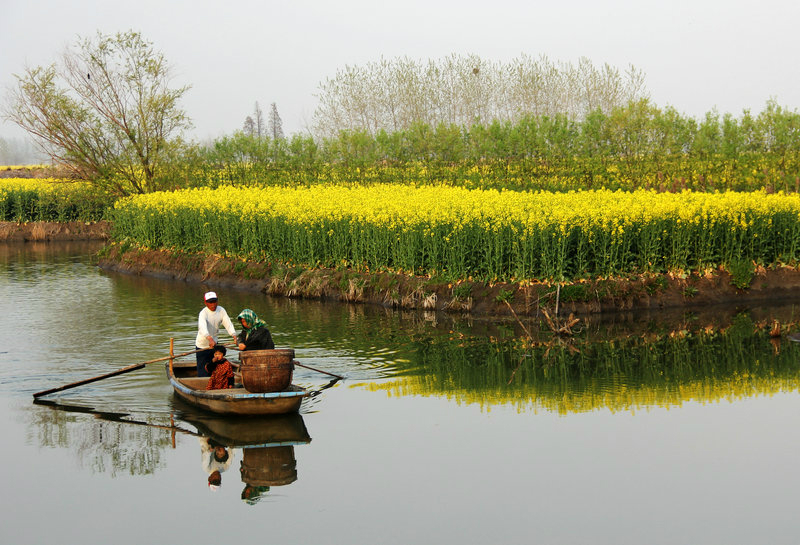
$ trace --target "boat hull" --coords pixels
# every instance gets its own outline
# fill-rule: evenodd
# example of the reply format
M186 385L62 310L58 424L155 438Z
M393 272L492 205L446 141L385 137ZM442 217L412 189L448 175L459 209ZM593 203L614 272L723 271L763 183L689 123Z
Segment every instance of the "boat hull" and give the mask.
M262 393L251 393L241 387L218 390L205 390L208 379L195 377L177 378L167 363L166 368L167 374L176 396L188 403L197 407L216 414L250 416L293 413L298 412L304 397L308 396L309 391L292 384L288 389L280 392Z

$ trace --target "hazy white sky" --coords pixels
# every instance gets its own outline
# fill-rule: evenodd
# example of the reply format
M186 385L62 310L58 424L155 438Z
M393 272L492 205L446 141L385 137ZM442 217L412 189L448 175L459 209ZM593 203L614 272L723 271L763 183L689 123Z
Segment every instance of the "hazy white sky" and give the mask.
M416 59L437 59L453 53L475 54L487 60L507 61L523 53L536 57L545 54L553 61L575 62L583 55L598 65L608 63L623 69L631 64L646 73L646 85L655 103L698 117L713 108L738 115L746 108L758 113L770 97L792 110L800 108L800 42L797 29L800 18L800 1L761 0L757 2L702 0L687 1L617 0L524 0L407 0L385 4L374 0L293 1L201 0L0 0L0 85L4 101L16 74L28 66L48 64L78 37L136 29L163 52L174 68L176 84L192 85L182 104L196 125L192 135L199 139L219 136L240 128L257 100L265 111L275 101L287 133L297 132L311 124L319 83L346 65L360 65L385 57L407 56ZM18 128L0 120L0 136L20 137L23 133Z

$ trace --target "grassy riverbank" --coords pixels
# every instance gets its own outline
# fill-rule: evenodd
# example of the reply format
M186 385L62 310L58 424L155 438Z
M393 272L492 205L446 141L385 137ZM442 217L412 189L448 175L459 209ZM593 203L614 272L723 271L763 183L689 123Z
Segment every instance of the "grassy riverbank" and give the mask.
M589 123L556 125L543 118L511 126L473 127L456 139L454 130L417 127L434 139L402 131L387 138L345 133L315 146L299 137L283 141L242 136L220 140L190 163L175 164L174 190L117 199L87 182L25 176L54 176L53 172L38 168L5 170L0 185L0 239L27 240L112 237L103 257L104 266L203 281L223 281L289 296L371 302L390 306L488 314L507 313L536 314L541 308L586 313L635 308L689 307L724 302L767 300L795 294L800 247L799 143L772 130L779 119L792 126L800 116L771 108L755 124L708 117L682 145L658 146L654 134L663 116L657 111L632 109L619 112L648 119L635 142L627 142L610 118L594 119L603 130L593 136ZM674 127L661 134L676 136Z
M792 267L758 268L753 270L746 287L737 287L731 274L721 269L678 275L668 273L619 276L561 283L528 281L520 282L450 281L441 277L370 271L356 271L348 267L312 268L272 261L255 261L205 253L151 249L125 242L111 242L101 252L98 259L101 267L134 274L158 276L199 283L209 287L235 287L282 296L375 304L395 308L444 311L479 316L512 316L512 311L521 316L542 316L542 309L553 315L557 305L561 316L572 312L581 315L637 310L675 308L698 309L724 304L747 305L800 297L800 270Z

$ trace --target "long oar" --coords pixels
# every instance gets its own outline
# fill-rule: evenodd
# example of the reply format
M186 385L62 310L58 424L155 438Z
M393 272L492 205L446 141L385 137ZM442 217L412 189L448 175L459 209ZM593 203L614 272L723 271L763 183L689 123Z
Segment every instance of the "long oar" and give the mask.
M32 394L35 399L49 394L69 389L86 384L127 373L144 367L148 364L167 360L196 353L207 349L200 349L179 354L172 356L168 356L147 361L122 368L112 372L86 379L51 389Z
M344 380L343 376L338 375L318 369L305 365L300 363L295 360L294 363L296 365L314 371L334 377L337 379Z
M334 377L340 380L344 380L345 377L338 375L325 371L318 369L302 364L295 360L292 362L297 366L303 367L310 370L314 371ZM234 346L233 348L236 350L241 350Z

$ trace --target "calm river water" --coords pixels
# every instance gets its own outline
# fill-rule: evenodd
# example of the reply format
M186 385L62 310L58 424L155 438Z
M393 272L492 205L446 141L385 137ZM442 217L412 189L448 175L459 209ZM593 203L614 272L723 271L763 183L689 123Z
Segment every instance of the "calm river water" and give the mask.
M653 316L595 325L582 334L586 344L562 342L523 343L512 327L428 314L273 298L213 286L231 316L250 306L268 323L278 346L295 348L299 362L347 377L331 386L323 375L297 367L294 382L317 391L296 417L245 422L204 416L175 400L161 364L50 396L51 404L32 403L32 393L168 354L169 338L176 338L176 352L191 350L204 286L104 272L91 264L92 245L0 245L0 387L3 483L0 543L123 544L162 543L212 544L247 542L362 544L671 543L714 544L797 543L800 535L800 413L798 344L772 341L757 330L772 317L761 308L706 320L686 314L684 326L674 327ZM228 460L210 463L204 453L215 443L227 447ZM221 469L221 487L212 490L207 479L211 470ZM797 319L793 306L780 308L784 323Z

